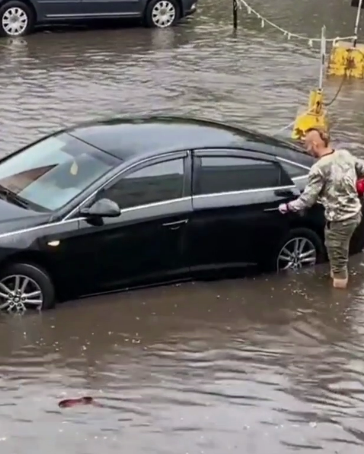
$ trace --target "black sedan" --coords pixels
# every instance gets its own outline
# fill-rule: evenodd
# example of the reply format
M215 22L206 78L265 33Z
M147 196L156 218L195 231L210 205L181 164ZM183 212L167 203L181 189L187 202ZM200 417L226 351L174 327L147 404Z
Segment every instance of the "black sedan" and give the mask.
M209 121L174 117L143 117L86 124L58 132L40 140L3 159L0 163L0 309L23 310L27 308L50 309L58 301L88 295L197 277L207 271L238 270L257 265L272 271L295 269L325 261L326 256L323 239L324 220L322 207L318 204L302 215L294 214L283 216L278 211L279 204L296 198L303 189L313 159L296 146L252 131ZM354 235L352 251L360 251L363 246L363 224Z

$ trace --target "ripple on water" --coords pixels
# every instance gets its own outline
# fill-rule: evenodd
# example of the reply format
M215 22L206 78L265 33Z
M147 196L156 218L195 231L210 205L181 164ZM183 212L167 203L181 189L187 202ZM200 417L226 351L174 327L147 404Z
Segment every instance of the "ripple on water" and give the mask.
M199 453L244 452L248 454L280 454L316 451L331 453L361 454L363 446L363 349L364 341L362 257L352 259L352 279L349 292L332 293L323 269L291 276L193 284L127 293L63 306L53 313L20 317L0 316L0 454L24 454L24 450L44 454L86 454L131 452L135 454ZM246 14L239 15L241 27L235 35L231 29L231 10L221 2L205 0L194 19L176 28L162 31L137 28L42 34L0 43L1 149L5 154L59 127L94 118L146 112L197 115L254 127L264 131L275 131L293 121L298 104L306 105L308 91L316 84L317 54L294 40L288 41ZM289 30L313 37L318 36L323 16L330 36L349 35L356 11L333 0L313 1L274 0L270 3L255 0L254 7ZM336 141L347 141L355 153L362 154L363 82L348 80L330 112ZM90 395L104 406L59 409L58 400ZM326 80L327 100L337 91L340 80Z

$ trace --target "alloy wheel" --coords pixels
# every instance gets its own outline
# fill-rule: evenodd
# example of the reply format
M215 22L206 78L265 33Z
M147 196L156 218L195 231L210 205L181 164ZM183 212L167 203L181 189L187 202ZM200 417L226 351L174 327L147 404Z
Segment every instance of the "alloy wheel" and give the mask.
M39 285L30 277L22 275L11 275L3 278L0 282L0 310L6 310L9 312L24 312L26 309L31 308L41 310L43 303L43 293Z
M283 246L278 255L277 262L277 271L286 270L297 270L302 268L306 266L314 266L317 262L317 253L315 245L308 239L303 237L297 237L290 240Z
M170 1L166 0L162 0L157 3L153 8L152 13L152 20L155 25L160 28L164 28L168 27L172 25L175 19L176 15L176 9L174 5Z
M28 17L26 13L22 8L18 7L14 7L7 9L4 13L2 17L2 26L4 30L8 36L18 36L22 35L25 31L28 25Z

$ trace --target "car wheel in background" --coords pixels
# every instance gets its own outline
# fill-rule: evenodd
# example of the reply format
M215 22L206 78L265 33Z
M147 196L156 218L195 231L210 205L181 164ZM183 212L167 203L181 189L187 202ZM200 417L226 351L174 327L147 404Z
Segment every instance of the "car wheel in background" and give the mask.
M55 290L51 279L47 272L43 270L38 266L24 263L16 263L10 265L0 273L0 310L11 312L23 312L28 309L43 310L50 309L55 306Z
M179 5L176 0L151 0L148 4L146 8L145 15L145 25L148 27L165 28L169 27L173 25L179 20L180 14L180 9Z
M32 29L34 25L34 15L32 10L27 4L20 1L11 1L4 4L0 9L0 36L14 37L18 37L23 36L29 33Z
M295 228L297 229L292 229L279 245L273 258L272 267L276 272L291 270L297 271L307 266L313 266L324 261L326 256L324 244L318 234L312 230L307 228Z

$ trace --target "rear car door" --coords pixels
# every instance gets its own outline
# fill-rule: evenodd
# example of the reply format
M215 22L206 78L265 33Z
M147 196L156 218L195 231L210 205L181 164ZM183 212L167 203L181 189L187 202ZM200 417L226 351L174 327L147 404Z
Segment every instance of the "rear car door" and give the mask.
M121 216L117 218L104 218L101 225L95 225L86 220L81 220L79 234L77 240L77 252L89 266L85 285L97 292L101 292L132 285L141 285L163 280L169 280L188 270L183 253L184 232L192 211L192 203L186 178L189 179L189 171L184 170L189 164L187 152L181 152L162 158L156 158L140 164L128 170L99 191L95 199L107 198L117 202L121 209Z
M277 158L284 170L288 175L296 186L300 191L302 193L306 186L308 181L308 176L310 169L310 167L281 158Z
M193 213L188 228L188 247L192 268L197 270L216 267L230 267L255 265L263 260L272 251L276 244L289 230L289 217L283 216L278 211L279 204L287 202L298 196L299 192L275 157L241 150L223 150L195 150L193 158L193 180L192 195Z
M308 182L308 175L311 168L306 165L302 164L278 157L278 160L299 191L300 195L304 190ZM304 215L307 225L315 225L319 231L323 231L325 223L324 209L322 204L319 199L316 204L308 210L305 211L300 215Z

